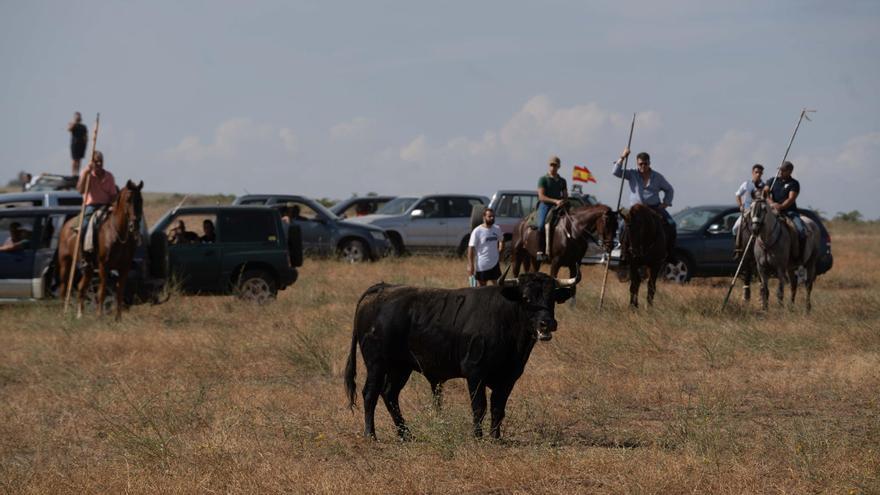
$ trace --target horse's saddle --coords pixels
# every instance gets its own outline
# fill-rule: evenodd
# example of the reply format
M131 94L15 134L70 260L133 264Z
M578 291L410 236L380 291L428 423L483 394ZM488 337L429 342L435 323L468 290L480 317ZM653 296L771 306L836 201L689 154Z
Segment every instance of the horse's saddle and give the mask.
M109 206L100 206L89 218L82 236L82 249L84 253L92 253L98 242L97 236L100 229L100 225L104 222L109 215Z
M559 208L555 207L551 209L546 218L546 223L554 226L560 215L560 210L564 209L567 211L574 208L585 206L585 203L579 199L573 198L567 198ZM537 229L537 209L534 209L526 218L526 222L529 228L533 229Z

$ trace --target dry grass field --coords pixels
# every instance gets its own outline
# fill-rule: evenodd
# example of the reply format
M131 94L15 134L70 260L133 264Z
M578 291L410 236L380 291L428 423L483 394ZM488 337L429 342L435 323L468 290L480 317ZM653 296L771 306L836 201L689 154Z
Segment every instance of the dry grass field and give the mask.
M462 260L416 256L354 266L331 260L307 260L298 283L263 308L245 305L230 297L173 297L165 305L132 307L120 323L88 316L78 321L62 315L59 303L0 306L0 489L9 493L272 493L879 493L880 481L880 226L831 226L836 266L816 283L813 314L774 307L766 314L736 301L725 314L718 311L726 280L699 280L684 287L661 285L654 309L628 310L625 285L612 281L605 311L596 311L601 271L587 268L576 305L558 308L559 329L551 343L537 343L527 368L510 397L502 442L472 439L466 387L460 379L447 385L443 412L434 413L426 380L414 373L400 401L415 436L412 442L398 443L389 415L379 403L377 444L362 438L362 411L348 411L341 382L355 304L363 289L378 281L438 287L461 287L467 280ZM174 199L148 206L149 219L155 221ZM358 385L363 385L363 364L359 356Z

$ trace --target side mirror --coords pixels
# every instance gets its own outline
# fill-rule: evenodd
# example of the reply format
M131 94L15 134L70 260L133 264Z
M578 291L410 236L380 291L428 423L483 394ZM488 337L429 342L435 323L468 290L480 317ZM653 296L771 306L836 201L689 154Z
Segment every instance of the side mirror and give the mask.
M713 224L708 227L707 232L710 234L715 234L726 233L727 231L719 224Z
M424 216L424 211L420 209L416 209L411 212L411 217L416 218L423 218Z

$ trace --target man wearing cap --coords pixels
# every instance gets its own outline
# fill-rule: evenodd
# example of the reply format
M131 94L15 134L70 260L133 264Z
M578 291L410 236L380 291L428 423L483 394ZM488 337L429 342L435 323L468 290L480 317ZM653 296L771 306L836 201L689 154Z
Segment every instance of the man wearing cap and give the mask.
M756 164L752 166L751 179L743 182L735 194L735 198L741 213L733 227L733 231L735 236L735 254L737 258L742 254L743 247L740 235L740 227L744 212L749 209L753 200L763 191L766 186L762 179L764 168L762 164Z
M676 223L666 209L671 207L674 194L673 186L658 172L651 169L650 155L644 151L637 155L637 170L622 170L623 160L630 154L630 148L625 148L619 159L614 162L613 176L626 179L629 191L630 206L637 204L642 204L649 207L666 220L667 226L666 232L669 237L667 241L668 247L668 256L672 253L675 244L676 232Z
M561 163L560 159L555 155L549 160L548 167L548 173L540 178L538 182L538 198L539 202L537 212L537 220L539 247L537 254L538 261L541 261L546 258L545 252L551 245L550 230L545 228L545 224L548 214L552 207L560 206L567 197L567 183L558 173Z
M797 232L799 242L798 249L794 256L796 260L799 256L802 250L806 237L806 231L805 226L797 210L796 200L799 195L800 190L800 186L798 181L792 177L794 165L790 162L786 161L779 170L779 176L772 180L772 189L769 184L765 188L765 196L769 193L768 204L772 207L779 213L789 218L794 225Z

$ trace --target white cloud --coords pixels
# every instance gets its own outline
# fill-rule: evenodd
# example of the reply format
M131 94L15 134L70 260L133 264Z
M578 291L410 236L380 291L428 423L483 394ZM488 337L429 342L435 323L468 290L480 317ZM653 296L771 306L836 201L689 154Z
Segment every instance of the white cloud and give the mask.
M428 153L428 148L425 136L423 135L419 135L408 144L400 149L399 156L401 160L408 162L423 162L427 159Z
M222 122L215 130L213 140L208 143L204 143L197 136L188 136L182 139L180 143L166 152L169 158L191 162L195 162L211 159L229 159L239 156L244 152L252 149L256 146L268 144L276 139L280 139L286 144L288 140L269 125L256 123L247 118L234 118Z
M297 136L291 129L287 128L281 128L278 134L283 143L285 148L289 153L294 154L299 150L299 140Z
M370 129L375 126L375 122L364 117L357 117L349 121L342 122L331 127L330 132L332 138L337 139L354 139L362 137L369 132Z

